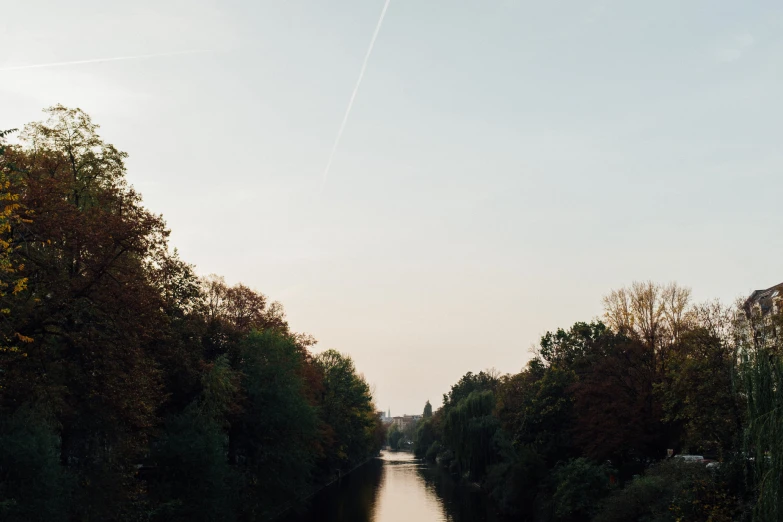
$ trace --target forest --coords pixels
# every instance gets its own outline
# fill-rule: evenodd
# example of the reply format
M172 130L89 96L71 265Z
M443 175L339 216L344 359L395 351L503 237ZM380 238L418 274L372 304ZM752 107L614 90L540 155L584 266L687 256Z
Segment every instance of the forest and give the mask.
M442 407L418 424L415 453L484 488L512 519L551 521L783 521L783 387L783 342L780 336L783 317L775 299L757 306L747 302L727 307L718 302L693 304L689 288L639 281L605 296L603 320L585 322L544 334L524 370L511 376L491 371L465 374L444 396Z
M377 454L385 437L368 385L349 357L333 350L311 354L315 339L290 329L281 305L242 284L229 285L220 276L199 277L168 243L169 231L162 217L147 210L126 178L125 153L100 139L97 125L81 110L55 106L45 111L47 120L0 133L0 396L0 521L214 520L270 520L319 487Z

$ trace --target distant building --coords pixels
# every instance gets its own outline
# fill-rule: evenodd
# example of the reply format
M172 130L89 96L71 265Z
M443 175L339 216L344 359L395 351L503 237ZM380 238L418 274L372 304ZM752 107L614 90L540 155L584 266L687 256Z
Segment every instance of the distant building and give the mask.
M406 428L412 424L414 424L420 420L422 416L420 415L405 415L401 416L393 417L392 424L402 431Z
M746 300L743 305L745 312L748 317L757 314L761 316L774 315L780 312L781 308L781 302L783 299L783 282L777 285L764 290L755 290Z
M389 408L388 414L385 412L381 411L377 412L379 418L383 424L391 424L393 419L392 418L390 414L390 410Z
M772 346L776 343L783 330L783 293L783 283L766 289L754 291L745 301L742 306L750 327L748 331L756 345L763 345Z

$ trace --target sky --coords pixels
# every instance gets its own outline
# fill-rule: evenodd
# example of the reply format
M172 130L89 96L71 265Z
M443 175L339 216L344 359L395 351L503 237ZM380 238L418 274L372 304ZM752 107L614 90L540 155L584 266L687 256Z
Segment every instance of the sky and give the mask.
M0 129L42 119L41 109L58 103L86 110L101 127L102 138L129 153L128 176L150 209L163 215L173 232L170 241L201 275L216 273L250 286L283 303L292 328L318 338L315 352L332 347L349 354L374 388L378 408L397 414L420 413L427 399L439 407L443 394L467 371L519 372L530 357L530 350L544 332L601 316L601 296L634 280L675 281L692 289L696 301L718 298L727 301L783 281L780 196L783 178L783 3L772 1L661 0L657 2L468 0L391 0L329 168L324 174L385 0L107 1L0 0ZM94 62L90 60L135 56L139 58Z

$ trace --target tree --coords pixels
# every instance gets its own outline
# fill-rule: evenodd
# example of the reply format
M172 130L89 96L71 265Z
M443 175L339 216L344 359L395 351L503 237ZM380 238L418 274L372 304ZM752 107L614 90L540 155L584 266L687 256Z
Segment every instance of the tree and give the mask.
M364 379L357 373L352 359L334 350L326 350L316 356L314 361L323 373L323 393L320 401L322 421L328 426L333 437L330 443L328 467L350 468L363 460L368 454L372 454L380 448L373 448L375 426L379 421L376 415L369 386Z
M507 377L499 388L497 403L495 410L501 425L513 443L519 446L530 446L551 465L571 454L573 445L571 438L573 423L573 406L574 400L571 390L576 378L574 371L555 366L546 368L540 360L534 359L528 363L528 368L519 374Z
M573 429L574 441L585 455L597 461L613 458L624 460L651 457L659 457L663 454L659 407L653 394L654 375L653 368L653 355L641 341L618 334L611 333L601 338L591 359L590 371L581 375L571 388L574 399L575 425Z
M466 373L456 384L452 386L450 392L443 395L443 405L446 410L455 405L475 391L494 391L500 381L498 376L495 371L488 370L474 374L471 372Z
M539 352L541 359L548 364L565 369L575 369L580 366L591 353L594 345L602 336L606 335L608 329L603 323L597 321L592 323L577 322L568 330L559 329L554 333L548 332L541 338Z
M495 399L492 390L472 392L449 409L445 416L443 428L445 443L453 450L460 469L468 473L471 478L476 479L483 478L487 468L496 461L496 452L493 441L495 434L499 427L499 422L492 414L495 404Z
M0 417L0 517L11 522L68 520L72 479L60 463L60 440L56 433L55 422L50 413L39 405L25 404L12 415Z
M307 360L293 338L276 330L251 332L242 343L241 352L243 380L242 385L247 398L246 405L233 431L236 447L236 459L241 462L248 488L246 497L242 504L249 518L266 515L302 494L310 482L319 453L317 409L308 401L304 377Z
M648 281L632 283L631 287L614 290L603 298L606 319L609 326L617 332L636 337L650 350L655 353L655 372L664 372L670 347L688 327L690 320L689 306L691 292L689 288L681 287L674 282L664 286Z
M417 458L423 458L427 457L434 461L435 454L428 457L428 452L433 445L440 440L440 433L438 432L437 425L432 417L428 417L419 422L417 427L415 440L414 453Z
M135 466L146 449L148 437L157 421L156 410L164 398L153 348L166 329L167 321L160 293L152 282L150 262L165 255L169 233L162 219L143 208L140 196L125 183L125 154L99 139L96 126L83 111L57 106L47 110L49 120L28 125L21 135L22 146L6 150L25 188L19 203L34 213L34 220L12 227L13 241L25 247L18 250L24 267L19 273L28 280L12 320L12 330L34 340L25 346L26 357L10 360L4 369L4 386L0 394L1 407L13 410L27 400L42 401L59 414L57 420L62 426L61 461L79 472L83 488L76 492L81 511L99 519L117 514L117 506L129 503Z
M722 454L737 448L744 418L734 381L735 359L734 350L705 328L697 328L682 334L674 347L665 379L655 388L663 406L663 420L678 426L682 429L681 445L693 452L704 452L715 455Z
M423 418L426 419L432 417L432 406L429 401L430 400L427 400L423 411Z
M20 247L13 234L15 228L30 222L28 214L20 202L20 193L23 189L18 168L6 153L5 138L17 129L0 131L0 303L0 352L4 352L6 356L16 357L24 355L18 345L32 341L29 337L21 335L15 328L9 317L12 309L12 302L18 299L18 295L26 289L28 279L20 272L25 268L17 250Z
M398 450L402 449L402 444L405 440L404 434L396 425L392 425L388 432L388 436L387 441L392 450Z
M339 469L346 469L376 454L385 439L385 429L375 414L369 386L348 358L329 350L315 359L309 351L316 340L290 330L282 305L240 283L230 287L218 275L202 279L168 244L169 231L162 218L144 208L140 196L126 181L125 154L101 139L98 128L84 111L57 106L47 109L47 120L25 126L20 145L6 145L7 132L0 132L0 516L4 520L219 520L268 518Z

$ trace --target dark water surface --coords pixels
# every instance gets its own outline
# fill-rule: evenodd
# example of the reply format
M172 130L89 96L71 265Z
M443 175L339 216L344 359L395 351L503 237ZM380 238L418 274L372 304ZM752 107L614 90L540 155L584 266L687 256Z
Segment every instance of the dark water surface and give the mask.
M484 494L476 488L462 482L458 483L440 468L422 463L414 459L412 454L401 452L384 452L380 457L369 462L342 479L340 483L328 487L312 497L301 513L284 518L285 522L500 522L491 504Z

